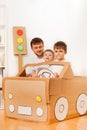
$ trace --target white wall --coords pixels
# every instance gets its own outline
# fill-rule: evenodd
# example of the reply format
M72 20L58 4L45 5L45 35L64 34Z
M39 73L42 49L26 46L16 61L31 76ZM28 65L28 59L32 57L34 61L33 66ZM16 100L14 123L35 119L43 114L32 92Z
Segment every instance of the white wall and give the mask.
M18 59L13 53L13 46L12 31L12 27L15 26L26 26L27 36L28 52L29 50L29 44L31 39L35 37L40 37L44 40L45 44L45 48L52 48L54 43L57 41L62 40L66 42L68 46L68 54L65 56L71 61L74 73L78 75L87 75L87 57L86 59L87 51L86 52L87 44L87 0L6 0L3 2L7 5L8 15L8 25L7 23L8 31L8 75L14 75L17 73L18 69L18 65L17 63ZM25 56L24 59L23 64L29 63L29 56Z

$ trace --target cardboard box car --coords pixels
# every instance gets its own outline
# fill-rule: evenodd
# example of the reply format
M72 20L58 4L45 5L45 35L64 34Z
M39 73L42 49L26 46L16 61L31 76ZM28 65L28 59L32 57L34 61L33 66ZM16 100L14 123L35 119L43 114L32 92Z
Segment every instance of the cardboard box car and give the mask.
M14 77L5 77L3 80L3 92L4 100L5 112L5 116L9 117L14 118L32 121L45 122L61 121L75 117L82 115L87 114L87 77L78 76L74 76L69 62L46 62L48 63L29 64L25 65L19 73ZM53 75L49 69L39 71L40 75L45 71L46 71L45 76L50 74L51 77L48 76L49 77L39 78L27 77L27 74L28 72L26 68L39 67L43 68L43 65L47 65L51 66L56 65L53 67L58 66L63 66L62 70L58 78L56 78L52 77Z

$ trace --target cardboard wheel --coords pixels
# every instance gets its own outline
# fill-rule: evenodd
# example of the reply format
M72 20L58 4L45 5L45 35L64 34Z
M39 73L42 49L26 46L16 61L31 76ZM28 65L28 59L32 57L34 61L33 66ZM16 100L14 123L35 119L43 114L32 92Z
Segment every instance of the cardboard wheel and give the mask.
M58 99L55 105L55 115L57 120L61 121L65 119L68 113L68 102L66 98L64 97L60 97L62 98Z
M87 96L84 94L82 94L78 97L76 105L77 111L80 115L82 115L86 113L87 107Z

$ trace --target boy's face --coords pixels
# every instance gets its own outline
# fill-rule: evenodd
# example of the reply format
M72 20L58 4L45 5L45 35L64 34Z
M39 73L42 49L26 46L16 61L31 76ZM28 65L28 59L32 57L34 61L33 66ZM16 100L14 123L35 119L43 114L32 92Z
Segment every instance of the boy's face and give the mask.
M35 54L39 57L42 57L44 49L44 47L43 43L39 43L37 44L32 44L32 49Z
M47 51L46 51L43 56L44 60L47 61L52 61L54 57L52 53L53 52Z
M64 49L60 48L55 48L54 51L55 59L60 60L64 60L64 57L66 53Z

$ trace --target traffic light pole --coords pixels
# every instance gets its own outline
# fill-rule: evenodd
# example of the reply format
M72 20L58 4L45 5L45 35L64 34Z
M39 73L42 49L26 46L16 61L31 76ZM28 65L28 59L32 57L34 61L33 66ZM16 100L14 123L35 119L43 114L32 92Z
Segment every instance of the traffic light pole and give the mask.
M20 53L18 56L18 64L19 72L22 68L22 55Z

